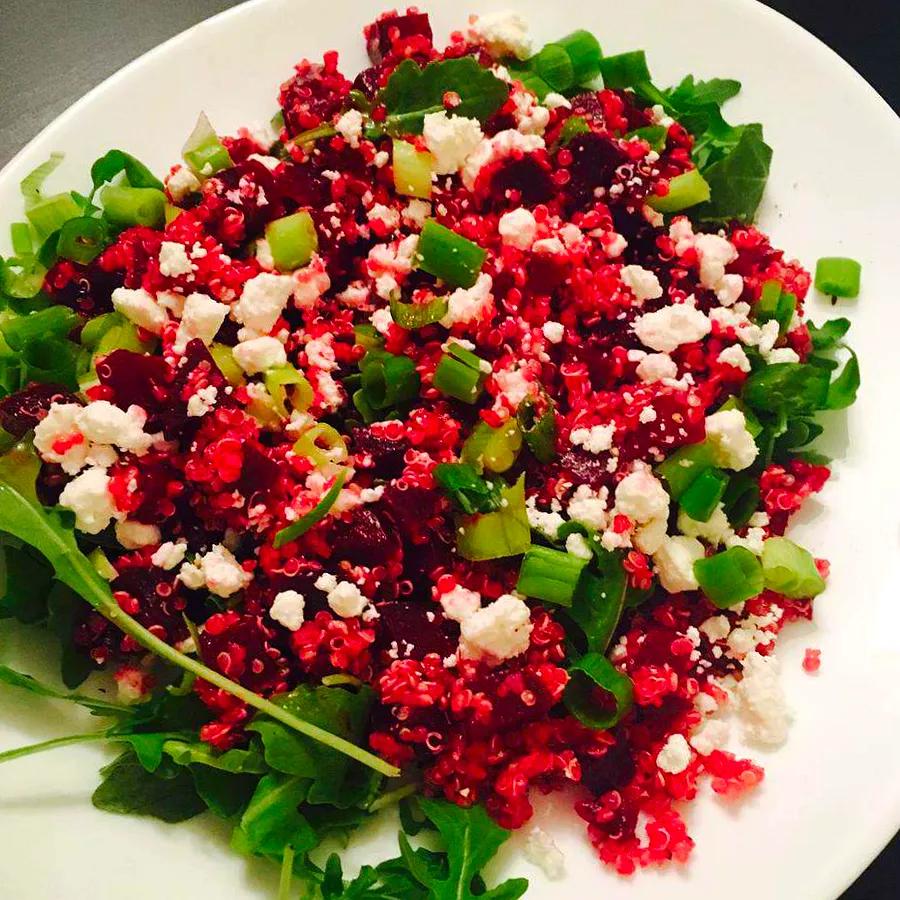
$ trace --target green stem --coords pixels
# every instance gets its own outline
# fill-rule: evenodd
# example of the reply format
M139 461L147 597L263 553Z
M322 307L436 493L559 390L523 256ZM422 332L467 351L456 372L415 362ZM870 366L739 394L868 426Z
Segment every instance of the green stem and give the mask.
M282 864L280 876L278 895L278 900L289 900L292 880L293 880L293 872L294 850L292 846L288 845L283 852Z
M419 790L419 785L413 783L409 783L387 792L375 799L368 807L368 812L374 812L387 807L415 793Z
M101 732L74 735L50 740L14 749L0 753L0 763L9 761L59 747L75 744L106 740L108 734Z

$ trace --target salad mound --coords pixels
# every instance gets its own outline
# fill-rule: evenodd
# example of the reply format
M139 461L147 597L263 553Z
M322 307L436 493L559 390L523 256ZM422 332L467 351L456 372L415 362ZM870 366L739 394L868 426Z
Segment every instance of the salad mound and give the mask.
M844 346L846 318L814 326L803 317L811 276L753 225L772 157L759 124L729 125L720 108L741 86L725 78L656 88L642 51L605 56L595 36L578 30L533 52L526 25L515 13L475 16L439 50L424 12L386 13L363 29L371 65L350 80L334 52L299 64L281 87L273 124L220 137L204 115L163 181L129 153L112 149L91 166L91 193L47 193L57 155L22 181L27 221L12 225L13 256L1 262L0 537L6 575L0 615L47 626L61 639L63 691L1 666L0 682L87 707L105 727L0 754L0 762L60 744L94 740L120 745L93 798L100 809L180 821L207 810L234 823L233 847L282 865L280 897L292 896L294 874L325 897L520 897L523 878L487 890L479 872L514 828L529 827L525 856L556 878L565 865L551 835L531 824L533 795L567 788L600 859L622 874L692 854L684 809L704 781L726 799L758 786L764 770L729 749L730 732L767 747L784 741L790 721L773 648L783 626L811 615L829 566L784 535L792 514L829 479L828 460L808 445L822 432L816 413L850 406L860 383L856 358ZM347 879L331 844L389 806L400 808L399 855ZM836 296L856 295L858 263L823 259L817 286ZM79 686L97 669L113 673L119 697ZM437 831L437 845L410 841L422 828ZM809 649L804 668L818 669L819 651Z

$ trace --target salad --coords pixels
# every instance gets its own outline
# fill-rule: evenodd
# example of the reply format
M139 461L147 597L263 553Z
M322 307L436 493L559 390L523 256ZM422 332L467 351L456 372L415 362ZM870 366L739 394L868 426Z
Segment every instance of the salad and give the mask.
M721 108L741 87L728 78L655 86L643 50L610 55L583 29L534 51L525 21L512 12L473 17L438 50L426 13L389 11L363 29L371 65L350 80L333 52L300 64L281 86L272 124L221 137L202 114L177 163L160 179L133 155L113 148L91 166L89 192L52 190L57 154L23 180L24 220L12 225L13 255L0 263L0 552L0 616L45 627L60 641L62 689L1 665L4 686L85 706L99 721L86 732L0 753L2 762L67 744L101 741L115 751L92 798L99 809L178 822L207 811L232 823L234 850L281 866L279 898L517 898L528 888L522 877L488 888L480 873L513 829L526 828L525 857L557 878L566 865L551 833L531 824L533 796L565 789L600 860L620 873L690 857L694 845L683 814L704 781L726 800L760 785L763 768L729 750L730 732L764 747L783 742L791 721L773 650L782 627L811 616L829 565L784 535L793 513L829 479L829 460L809 445L823 431L816 414L850 406L861 381L843 317L815 325L803 317L811 276L753 225L772 157L760 124L729 125ZM345 875L337 850L365 821L393 809L401 822L396 856ZM853 259L820 259L814 285L832 298L857 296L861 269ZM820 653L810 647L803 668L816 671Z

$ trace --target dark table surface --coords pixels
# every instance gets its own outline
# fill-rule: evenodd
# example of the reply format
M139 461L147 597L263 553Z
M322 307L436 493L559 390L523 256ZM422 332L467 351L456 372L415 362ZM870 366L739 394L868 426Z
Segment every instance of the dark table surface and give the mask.
M91 88L137 56L189 26L237 3L227 0L95 0L5 0L0 31L0 109L4 125L0 138L0 167L36 133ZM878 90L895 109L900 109L900 0L858 0L848 5L845 0L766 0L767 5L779 10L822 39L847 60ZM841 900L884 900L900 896L900 839L898 835Z

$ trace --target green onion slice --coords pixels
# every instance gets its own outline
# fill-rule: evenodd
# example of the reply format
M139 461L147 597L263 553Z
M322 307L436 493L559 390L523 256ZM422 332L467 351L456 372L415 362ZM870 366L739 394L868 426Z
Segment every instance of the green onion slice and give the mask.
M474 516L461 517L458 522L457 550L463 558L474 561L507 557L525 553L531 546L529 525L525 506L524 477L522 474L514 485L502 488L500 492L501 507L497 511Z
M110 238L109 231L103 219L84 216L68 220L61 228L59 234L56 251L58 257L83 264L91 262L104 248L109 242Z
M394 322L400 327L407 330L415 330L437 322L446 315L448 304L446 297L435 297L427 303L404 302L398 299L391 299L390 304L391 315Z
M524 556L517 581L516 590L526 596L567 607L571 605L583 571L588 561L572 554L549 548L537 546L532 546Z
M592 729L601 730L612 728L626 715L633 705L633 684L630 678L621 672L601 653L588 653L569 666L570 680L564 691L563 700L570 712L584 724Z
M459 344L452 342L441 358L435 371L433 385L444 394L468 403L474 403L482 391L484 382L491 365Z
M455 287L471 288L475 283L486 257L486 251L476 244L449 229L432 219L427 219L423 225L416 251L416 257L418 268Z
M462 460L479 469L486 469L492 472L499 473L508 470L516 460L522 444L522 433L515 419L511 419L495 429L483 421L479 421L463 445L461 456Z
M348 452L345 440L334 427L324 422L317 422L309 428L298 438L293 447L293 453L308 458L320 469L344 462L348 457Z
M792 599L803 599L815 597L825 589L825 582L819 573L812 555L806 550L787 538L781 537L770 537L763 543L762 565L765 587Z
M657 473L664 477L667 483L670 495L677 501L701 473L715 465L715 454L713 449L706 441L696 444L688 445L679 449L656 467Z
M669 192L664 196L648 196L646 203L660 213L675 213L709 200L711 195L711 188L698 169L693 169L674 177L668 182Z
M711 556L695 561L693 567L694 575L703 593L719 608L728 608L760 594L764 587L763 568L758 558L745 547L736 546Z
M266 225L265 232L275 267L281 271L290 271L307 265L318 246L318 238L314 222L309 212L304 209L295 213L270 222Z
M116 226L127 227L138 225L150 227L159 227L164 224L166 199L164 192L151 188L138 188L109 184L101 190L100 198L107 219Z
M544 393L540 401L528 396L519 406L517 412L517 420L525 442L537 460L545 464L551 462L555 457L556 427L555 406L552 400ZM543 411L538 415L539 404L543 404Z
M822 257L817 262L815 276L815 288L826 295L844 298L855 298L859 294L861 275L861 264L852 258L836 257Z
M306 411L312 403L314 398L314 392L307 378L293 366L289 364L285 364L268 369L265 373L264 382L267 390L272 399L276 410L282 418L287 418L289 414L285 404L287 397L286 387L292 387L291 401L292 409L299 411Z
M417 150L412 144L400 139L394 139L392 147L393 175L395 188L398 194L425 199L431 198L432 180L436 163L431 152Z
M736 530L742 528L749 520L758 507L760 496L757 478L745 472L738 472L731 475L728 485L722 497L723 509L732 528Z
M721 470L716 468L709 468L700 473L684 492L680 499L681 509L692 519L699 522L707 522L723 497L729 481L729 476Z
M194 172L203 176L210 176L221 170L232 167L233 162L227 150L219 139L205 113L201 113L193 130L182 149L182 156Z
M54 232L61 228L64 223L82 214L82 208L70 193L61 193L45 199L37 200L26 209L26 216L40 239L46 238Z
M337 475L332 485L316 506L296 521L277 532L272 545L277 549L289 542L295 540L307 532L315 525L324 519L336 501L347 476L347 470L342 470Z

